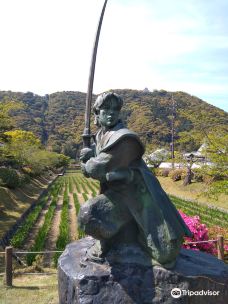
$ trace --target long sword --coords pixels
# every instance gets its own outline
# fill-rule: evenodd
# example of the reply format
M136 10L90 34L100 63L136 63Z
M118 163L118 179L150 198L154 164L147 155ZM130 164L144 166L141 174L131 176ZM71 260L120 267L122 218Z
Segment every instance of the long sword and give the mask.
M90 147L91 143L91 139L90 120L91 110L92 98L93 86L95 69L96 59L97 52L99 39L102 23L105 10L106 6L108 0L105 0L104 3L99 20L96 34L94 44L91 61L90 70L89 74L88 87L86 99L85 120L85 126L82 137L83 137L83 143L84 147Z

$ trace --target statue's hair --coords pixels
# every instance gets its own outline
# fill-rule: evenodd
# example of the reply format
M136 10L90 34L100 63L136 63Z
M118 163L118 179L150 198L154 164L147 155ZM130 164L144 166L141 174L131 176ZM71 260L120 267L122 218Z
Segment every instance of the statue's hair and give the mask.
M120 111L123 105L123 101L121 97L117 94L113 92L106 92L108 93L103 93L97 97L97 98L93 106L93 111L95 115L94 124L98 126L100 126L98 116L100 108L106 103L108 103L111 99L115 99L117 102Z
M117 94L113 92L106 92L108 93L104 93L100 95L99 95L95 102L93 106L93 112L96 114L98 114L99 110L102 106L104 103L108 103L111 99L115 99L117 102L120 111L123 105L123 101L121 97Z

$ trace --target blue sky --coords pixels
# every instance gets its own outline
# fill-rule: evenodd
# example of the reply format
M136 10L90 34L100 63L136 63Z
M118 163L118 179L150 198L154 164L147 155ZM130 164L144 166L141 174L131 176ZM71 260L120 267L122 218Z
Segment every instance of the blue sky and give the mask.
M219 0L108 0L99 46L98 53L94 86L94 92L98 93L111 89L123 88L138 89L163 89L171 91L183 91L200 98L216 106L228 111L228 0ZM1 14L0 29L2 44L0 51L0 90L31 91L41 95L57 91L70 90L86 92L91 54L95 31L103 0L1 0L0 5Z

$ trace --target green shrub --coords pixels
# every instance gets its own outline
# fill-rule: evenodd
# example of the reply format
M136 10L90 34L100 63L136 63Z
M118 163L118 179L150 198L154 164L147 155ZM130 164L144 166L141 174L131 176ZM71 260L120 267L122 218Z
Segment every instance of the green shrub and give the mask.
M203 182L204 175L203 174L200 170L194 170L193 173L193 177L195 181L199 182Z
M221 181L216 181L211 184L209 190L207 192L207 196L213 198L213 199L217 200L219 195L221 194L228 195L228 180L223 180Z
M23 174L20 179L20 185L22 185L30 183L31 179L31 177L27 174Z
M173 181L178 181L182 179L186 176L186 173L184 169L175 169L177 170L172 170L169 174L169 175Z
M30 175L31 175L32 171L30 167L26 166L25 166L21 168L24 173Z
M160 173L161 169L157 168L150 168L150 171L156 176L161 176Z
M212 184L214 181L215 180L213 176L209 175L204 175L203 178L203 182L208 185Z
M13 189L19 186L21 181L19 176L16 171L17 170L6 168L0 168L0 178L2 182L2 185L6 186Z
M161 168L163 169L159 169L158 174L160 176L164 177L168 177L171 171L171 169L167 168Z

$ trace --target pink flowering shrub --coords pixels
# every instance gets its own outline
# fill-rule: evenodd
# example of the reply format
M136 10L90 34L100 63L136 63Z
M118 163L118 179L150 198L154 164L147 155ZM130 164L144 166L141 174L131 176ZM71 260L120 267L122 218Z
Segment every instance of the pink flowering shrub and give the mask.
M187 237L184 238L185 242L182 247L188 249L194 250L198 250L213 254L216 254L217 252L216 248L215 243L211 242L207 243L187 244L185 243L190 242L206 241L209 240L208 234L208 230L206 226L206 225L201 223L200 220L199 216L194 216L192 217L188 216L181 211L179 209L179 212L184 221L192 233L193 234L193 238Z

